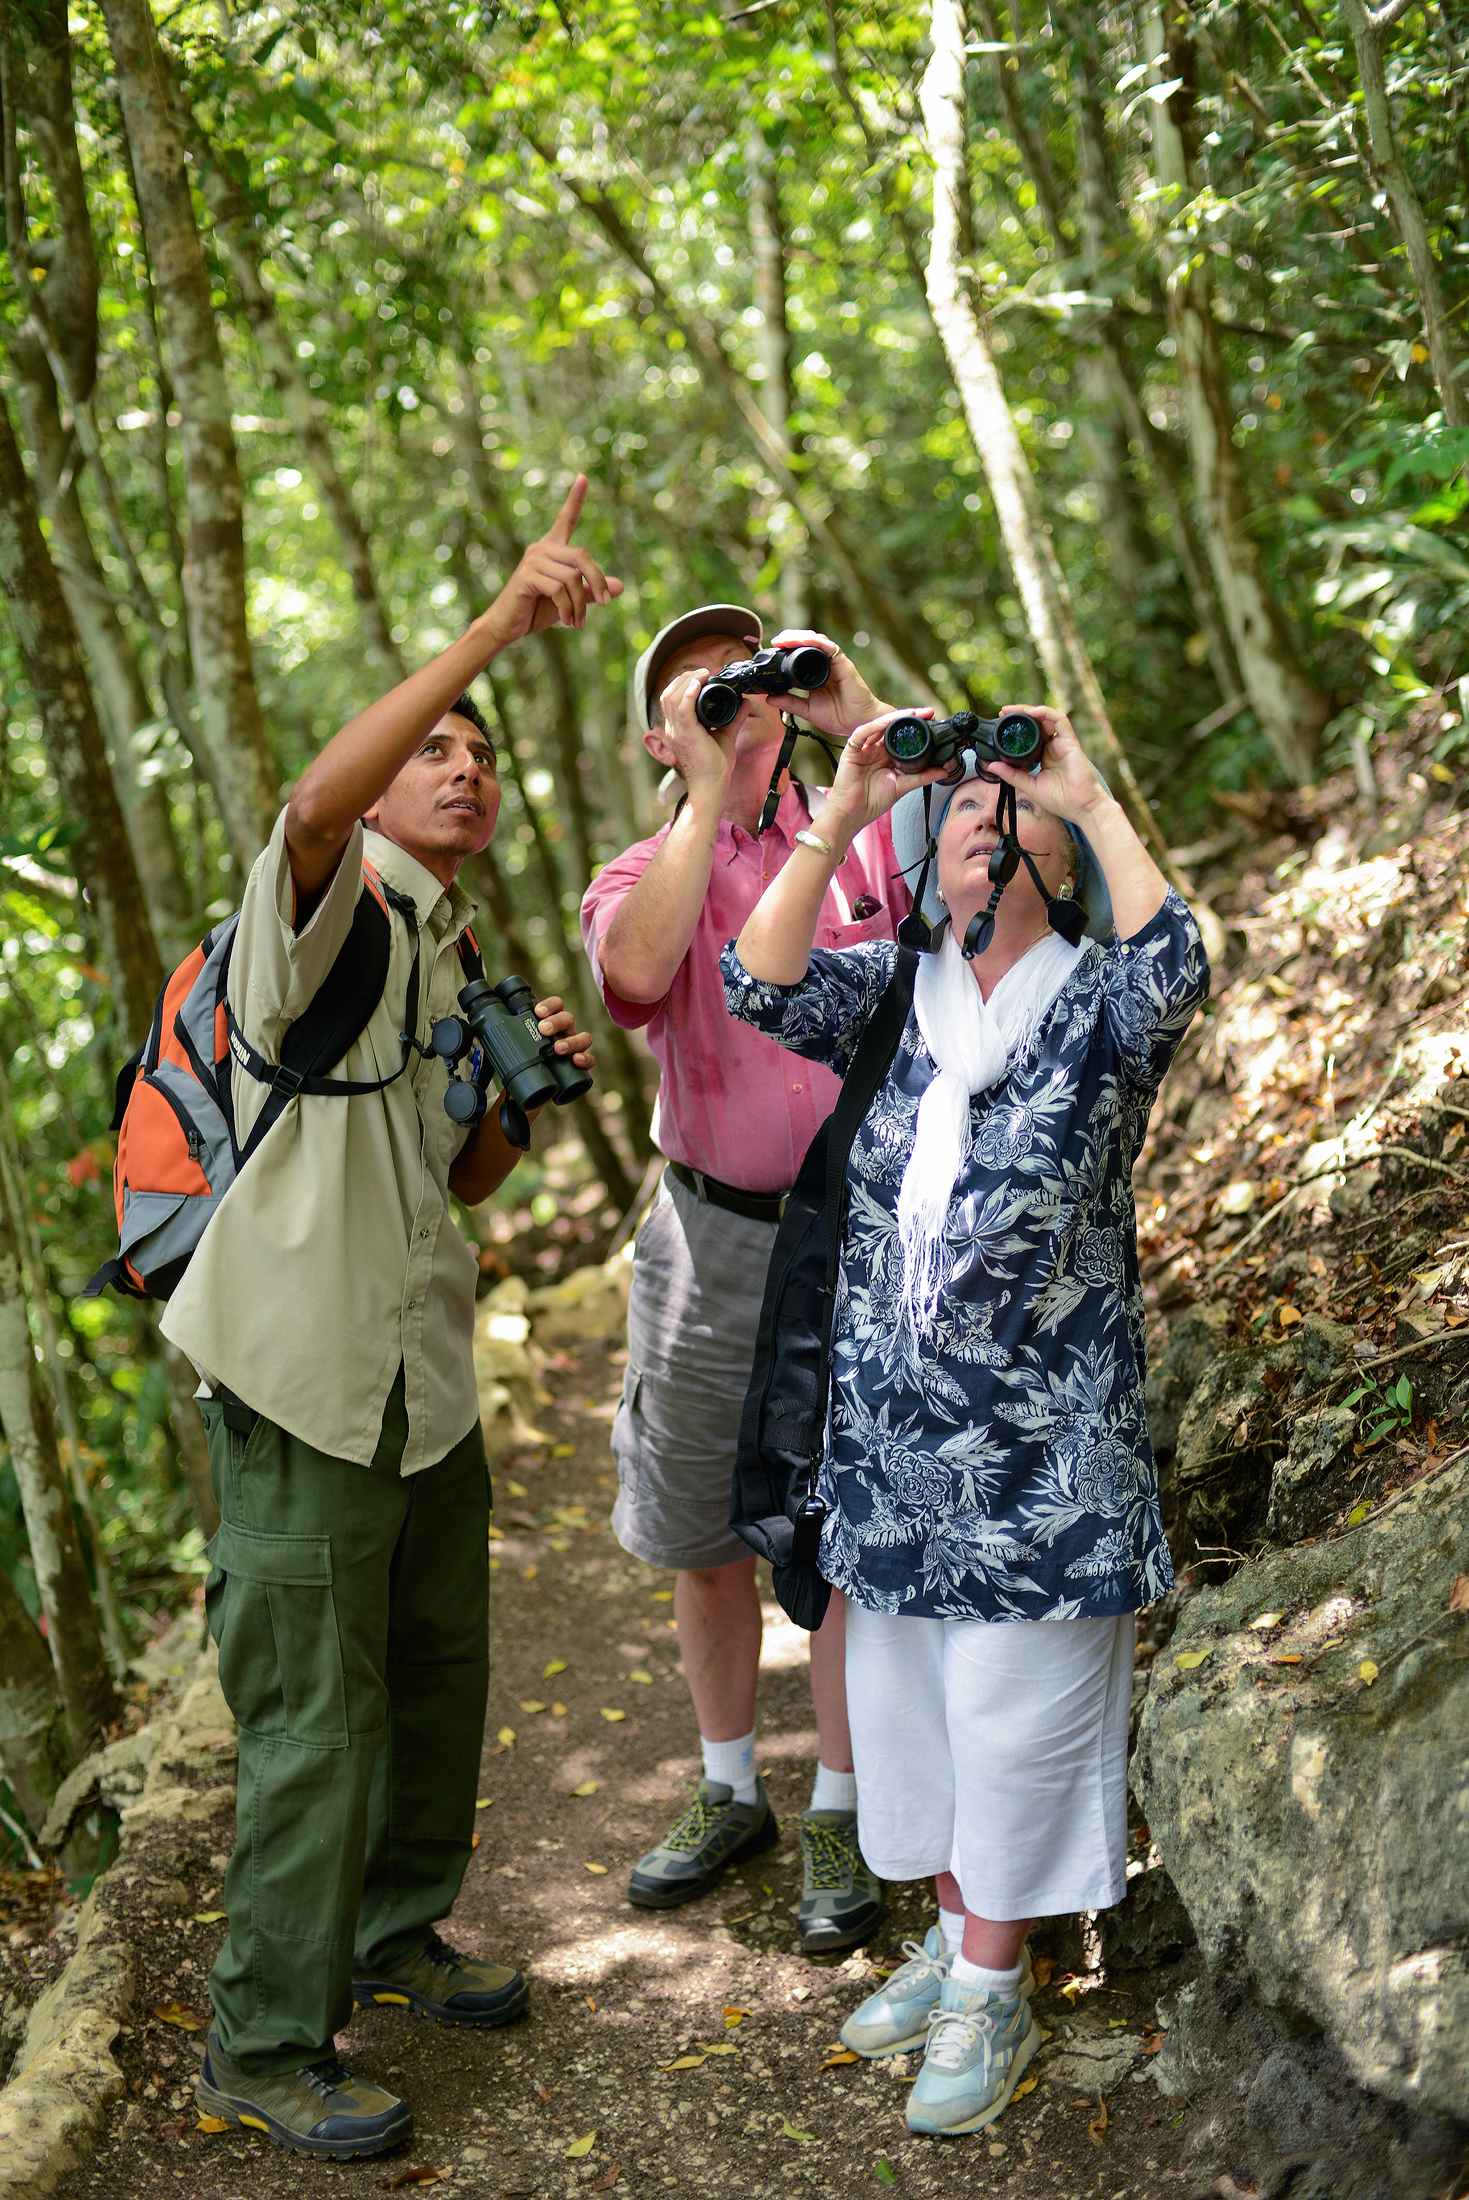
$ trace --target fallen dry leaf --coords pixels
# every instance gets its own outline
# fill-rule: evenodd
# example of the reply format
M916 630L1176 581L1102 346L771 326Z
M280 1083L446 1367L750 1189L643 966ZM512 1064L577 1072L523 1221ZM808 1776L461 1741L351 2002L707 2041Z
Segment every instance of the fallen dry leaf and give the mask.
M592 1997L588 1996L584 1998L589 2010L595 2013L597 2008L597 2003Z
M601 1717L610 1723L616 1723L624 1721L627 1715L624 1710L615 1708L601 1707Z
M492 1523L487 1525L487 1535L489 1539L499 1541L505 1540L504 1531L496 1525Z
M551 1678L569 1669L565 1660L552 1659L543 1667L542 1678Z
M201 2114L197 2120L196 2128L200 2131L212 2135L220 2133L232 2128L227 2120Z
M533 2089L543 2101L549 2102L551 2098L550 2092L542 2080L533 2080Z
M507 1725L501 1727L497 1733L497 1741L503 1748L508 1749L514 1745L516 1738L515 1730Z
M1278 1317L1281 1329L1288 1329L1298 1324L1303 1320L1303 1316L1293 1305L1283 1304L1279 1309Z
M487 1796L482 1798L478 1798L475 1805L476 1811L484 1810L491 1806L493 1798Z
M608 2169L606 2175L590 2189L604 2191L612 2189L616 2184L620 2175L620 2164L611 2164Z
M545 1711L547 1707L544 1702L532 1699L519 1699L519 1708L528 1715L535 1715Z
M1081 1989L1082 1982L1071 1975L1060 1987L1061 1994L1074 2006Z
M637 1668L630 1671L626 1677L629 1681L641 1684L651 1685L653 1680L652 1674L644 1668Z
M226 1918L227 1912L220 1910L213 1910L205 1913L194 1913L192 1921L203 1924L210 1924L222 1921Z
M449 2174L430 2165L422 2165L402 2172L395 2177L378 2179L379 2185L385 2189L394 2190L404 2189L411 2186L423 2186L438 2182L450 2182Z
M572 1444L562 1443L552 1447L550 1456L554 1459L573 1457L575 1448Z
M1149 2055L1158 2053L1164 2045L1167 2036L1165 2032L1149 2028L1144 2031L1142 2038L1142 2052Z
M568 1791L573 1797L586 1798L597 1792L599 1783L594 1779L590 1779Z
M723 2009L724 2022L727 2029L733 2029L752 2014L749 2010L727 2004Z
M658 2066L661 2071L670 2071L701 2068L706 2058L702 2052L679 2057L667 2064Z
M1039 2082L1038 2075L1031 2075L1023 2079L1015 2088L1011 2097L1013 2101L1023 2098L1036 2088Z
M577 2159L583 2158L592 2151L597 2135L594 2130L570 2142L564 2150L564 2158Z
M476 1849L480 1844L481 1837L478 1833L474 1833L471 1838L471 1846L472 1850Z
M1033 1960L1033 1971L1036 1990L1041 1990L1049 1984L1055 1969L1054 1959L1043 1956Z
M552 1703L551 1709L553 1716L560 1717L564 1717L567 1712L567 1706L564 1702L556 1701Z
M1179 1669L1192 1670L1203 1664L1210 1655L1209 1650L1205 1650L1186 1652L1176 1655L1174 1662Z
M1371 1686L1379 1675L1379 1669L1376 1663L1370 1659L1364 1659L1359 1666L1359 1675L1364 1684Z
M597 1876L605 1876L609 1868L604 1864L588 1861L583 1866L590 1873Z
M651 1600L663 1602L673 1600L674 1591L658 1591L651 1593Z
M528 1581L535 1579L538 1573L538 1567L533 1564L522 1569L522 1578Z
M1284 1614L1279 1610L1264 1611L1249 1623L1250 1627L1257 1630L1265 1630L1277 1626Z
M206 2019L192 2006L182 2001L174 2000L153 2006L152 2013L162 2021L188 2031L199 2031L205 2029Z
M1292 1666L1299 1665L1304 1661L1301 1653L1276 1655L1270 1661L1273 1665L1286 1666Z
M1460 1575L1456 1579L1451 1589L1448 1606L1449 1611L1454 1612L1469 1611L1469 1575Z
M818 2073L839 2066L855 2064L861 2059L853 2050L838 2046L828 2052L826 2059L818 2067Z
M794 2125L788 2117L782 2117L782 2136L804 2143L815 2143L815 2134L801 2129Z
M1104 2098L1099 2093L1097 2097L1098 2115L1087 2125L1087 2134L1094 2144L1101 2145L1109 2128L1109 2118Z

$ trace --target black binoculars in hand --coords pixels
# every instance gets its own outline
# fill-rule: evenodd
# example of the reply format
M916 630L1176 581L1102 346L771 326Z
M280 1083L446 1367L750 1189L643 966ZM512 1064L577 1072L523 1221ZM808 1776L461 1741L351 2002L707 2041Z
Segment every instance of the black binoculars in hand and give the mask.
M883 734L886 752L901 769L916 772L951 762L963 749L972 749L981 767L990 758L1021 766L1039 759L1044 739L1040 723L1027 712L1011 712L996 720L982 720L974 712L962 711L947 719L929 720L907 715L894 719Z
M811 644L792 648L759 650L751 659L729 663L702 686L694 706L699 722L709 730L717 730L731 723L748 694L786 695L796 689L807 691L827 684L832 664L825 651Z
M511 975L494 986L483 980L470 980L458 994L462 1016L437 1019L430 1033L429 1048L452 1068L444 1102L449 1118L468 1127L478 1124L487 1110L491 1080L497 1077L506 1093L500 1111L501 1128L509 1142L524 1151L529 1142L528 1111L550 1100L564 1107L592 1088L592 1076L555 1051L556 1040L541 1034L535 1012L535 995L522 977ZM481 1059L470 1078L452 1074L478 1042Z

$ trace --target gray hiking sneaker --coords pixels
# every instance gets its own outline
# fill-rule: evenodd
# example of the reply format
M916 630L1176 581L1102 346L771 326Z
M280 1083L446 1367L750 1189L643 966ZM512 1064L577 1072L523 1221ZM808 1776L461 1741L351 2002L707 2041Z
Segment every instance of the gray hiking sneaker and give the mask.
M779 1840L779 1825L769 1804L762 1778L756 1777L756 1799L751 1805L735 1802L731 1785L702 1778L693 1801L659 1844L642 1858L629 1877L628 1900L635 1906L657 1909L676 1906L700 1896L713 1887L729 1863L751 1859Z
M882 1885L868 1867L858 1847L856 1811L807 1811L800 1816L798 1828L803 1864L803 1889L797 1917L802 1952L813 1954L844 1949L867 1939L880 1921L883 1909Z
M943 1984L949 1975L950 1964L939 1925L932 1926L922 1944L909 1940L902 1942L902 1953L909 1959L892 1972L876 1991L867 1997L846 2021L840 2031L843 2044L863 2057L887 2057L925 2044L930 2013L938 2008ZM1028 1941L1021 1950L1021 1978L1016 1992L1028 2002L1036 1989Z
M345 2068L334 2055L300 2068L264 2078L252 2077L234 2067L223 2054L211 2026L194 2095L201 2114L258 2131L283 2148L318 2159L347 2159L380 2154L400 2144L412 2132L412 2116L405 2102Z
M438 2023L492 2028L510 2023L524 2011L529 1999L528 1985L517 1969L464 1956L434 1933L417 1955L371 1976L353 1977L353 1995L359 2006L400 2006Z

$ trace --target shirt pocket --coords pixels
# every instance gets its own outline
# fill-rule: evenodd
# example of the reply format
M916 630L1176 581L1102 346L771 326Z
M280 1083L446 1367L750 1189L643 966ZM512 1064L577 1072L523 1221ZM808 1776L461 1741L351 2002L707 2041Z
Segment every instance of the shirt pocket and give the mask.
M872 916L858 920L845 922L822 919L818 922L815 945L823 949L840 950L874 940L893 940L895 936L892 914L887 908L881 908Z

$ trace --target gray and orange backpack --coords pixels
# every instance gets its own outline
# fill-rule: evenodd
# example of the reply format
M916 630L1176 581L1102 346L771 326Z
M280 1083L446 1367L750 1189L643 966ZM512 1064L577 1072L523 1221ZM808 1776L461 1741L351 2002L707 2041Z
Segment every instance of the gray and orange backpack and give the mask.
M126 1296L165 1300L172 1294L221 1199L289 1105L301 1095L347 1100L380 1092L402 1075L415 1048L419 997L418 927L415 906L363 863L363 886L346 939L316 995L283 1035L280 1064L269 1064L243 1036L229 1007L226 991L239 911L221 920L165 981L146 1040L118 1074L112 1129L117 1136L114 1189L120 1243L118 1253L93 1276L81 1296L96 1296L110 1284ZM370 1082L346 1081L327 1075L361 1034L381 999L389 965L393 911L413 928L415 947L408 985L402 1062L390 1077ZM269 1089L264 1104L243 1145L237 1136L231 1086L231 1060ZM483 965L472 932L465 931L457 946L466 977L483 977Z

